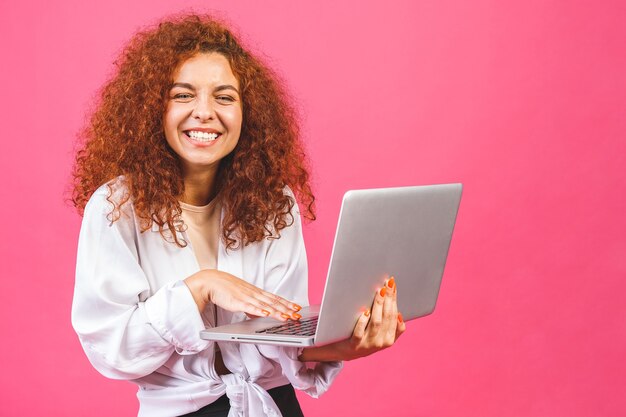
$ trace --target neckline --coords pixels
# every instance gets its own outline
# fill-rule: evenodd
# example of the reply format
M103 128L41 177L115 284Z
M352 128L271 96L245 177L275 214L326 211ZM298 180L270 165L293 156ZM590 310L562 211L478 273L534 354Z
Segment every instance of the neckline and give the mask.
M186 203L179 201L182 210L192 212L200 213L204 213L212 210L217 203L218 198L215 198L212 200L207 204L203 206L197 206Z

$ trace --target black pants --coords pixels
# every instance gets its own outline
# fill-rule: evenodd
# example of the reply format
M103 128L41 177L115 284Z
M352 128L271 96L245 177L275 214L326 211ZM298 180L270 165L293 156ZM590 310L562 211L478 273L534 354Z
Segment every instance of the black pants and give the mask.
M277 405L284 417L304 417L293 388L290 384L267 390ZM194 412L185 415L180 417L227 417L230 408L228 396L222 395L218 400Z

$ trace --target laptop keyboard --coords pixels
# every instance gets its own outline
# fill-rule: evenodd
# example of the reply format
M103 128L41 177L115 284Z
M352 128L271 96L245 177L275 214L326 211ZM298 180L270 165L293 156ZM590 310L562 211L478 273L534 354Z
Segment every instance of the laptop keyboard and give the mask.
M256 331L256 333L273 334L304 336L312 336L315 334L318 318L317 316L312 318L304 319L297 321L289 321L282 324L265 329Z

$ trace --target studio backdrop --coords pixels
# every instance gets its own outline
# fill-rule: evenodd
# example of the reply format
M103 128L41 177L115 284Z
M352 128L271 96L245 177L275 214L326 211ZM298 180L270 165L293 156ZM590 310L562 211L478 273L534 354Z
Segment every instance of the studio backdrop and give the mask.
M112 75L114 60L132 34L170 14L186 11L212 12L232 23L247 44L279 72L294 97L302 122L302 134L312 168L318 220L305 225L311 302L320 302L342 195L347 189L462 182L465 188L435 314L409 323L407 331L390 350L348 364L329 391L318 400L298 393L306 416L613 416L626 414L626 116L626 9L622 1L461 1L327 1L42 1L0 2L2 149L0 153L1 288L0 416L130 416L137 413L136 386L128 382L107 380L91 367L69 322L80 217L66 200L77 135L91 109L100 86Z

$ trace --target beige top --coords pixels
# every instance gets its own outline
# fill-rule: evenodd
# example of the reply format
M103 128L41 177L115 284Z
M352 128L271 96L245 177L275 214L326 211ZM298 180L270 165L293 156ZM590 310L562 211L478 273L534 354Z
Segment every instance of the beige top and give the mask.
M221 206L215 198L210 203L204 206L195 206L181 202L180 203L182 210L182 218L187 227L187 234L194 252L196 258L201 269L213 269L217 268L217 259L219 238Z
M179 202L182 210L181 216L187 227L187 234L200 269L216 269L219 239L221 204L218 203L218 199L214 198L210 203L204 206L194 206L183 202ZM212 303L208 303L201 315L206 326L211 327L216 326L216 308ZM216 344L216 350L220 350Z

